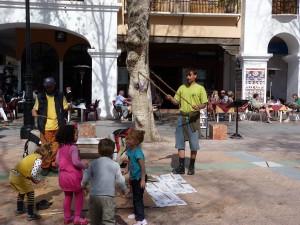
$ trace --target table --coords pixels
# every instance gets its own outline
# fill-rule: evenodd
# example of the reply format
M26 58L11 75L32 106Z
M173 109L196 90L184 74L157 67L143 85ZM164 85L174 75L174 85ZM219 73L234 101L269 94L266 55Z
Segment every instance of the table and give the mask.
M213 104L214 109L216 114L217 114L217 124L219 121L219 114L223 113L227 113L229 117L229 122L231 122L231 114L233 114L235 112L234 107L228 107L230 108L226 107L229 105L227 104Z
M79 103L81 104L77 105L72 104L72 109L80 109L81 111L81 120L80 120L82 123L84 115L84 110L86 110L86 106L85 103ZM69 110L68 113L68 122L70 122L71 112L71 110Z
M270 109L271 109L275 112L278 113L279 111L279 121L282 122L282 116L283 112L286 112L287 111L286 106L281 104L277 105L273 104L275 105L269 105Z

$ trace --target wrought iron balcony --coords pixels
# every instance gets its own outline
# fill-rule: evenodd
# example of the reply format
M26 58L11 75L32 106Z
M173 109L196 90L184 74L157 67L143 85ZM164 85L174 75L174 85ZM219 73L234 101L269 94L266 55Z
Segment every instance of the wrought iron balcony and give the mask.
M272 3L272 14L298 14L298 0L273 0Z
M150 0L150 11L155 12L162 12L183 13L222 13L239 14L240 10L241 0Z

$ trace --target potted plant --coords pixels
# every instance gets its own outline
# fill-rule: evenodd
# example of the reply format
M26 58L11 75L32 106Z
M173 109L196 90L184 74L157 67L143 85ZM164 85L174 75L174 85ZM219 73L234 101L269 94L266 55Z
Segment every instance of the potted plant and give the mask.
M224 8L225 13L232 13L236 12L237 7L238 3L238 0L218 0L218 3L220 7Z

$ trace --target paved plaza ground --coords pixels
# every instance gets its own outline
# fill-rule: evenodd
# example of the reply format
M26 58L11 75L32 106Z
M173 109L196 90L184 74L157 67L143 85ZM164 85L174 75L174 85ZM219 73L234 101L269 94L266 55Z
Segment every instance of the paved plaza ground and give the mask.
M244 139L211 140L204 137L200 140L201 148L198 154L195 176L182 175L184 179L196 189L196 193L180 195L182 199L188 203L186 206L177 206L160 208L148 207L144 210L149 225L245 225L300 225L300 157L299 140L300 122L282 123L275 121L271 124L257 121L239 121L239 131ZM25 224L56 225L63 224L62 204L63 196L54 176L46 177L37 187L36 199L42 199L46 196L52 195L50 200L54 203L49 210L38 212L43 215L41 220L28 222L25 216L15 217L14 213L16 205L16 195L10 187L7 179L9 171L21 158L25 140L20 140L20 129L24 120L20 118L12 123L7 127L0 127L0 151L1 155L0 162L0 225ZM178 164L177 151L174 147L175 115L164 115L162 122L157 122L158 131L165 138L165 142L153 143L143 143L142 147L146 158L146 168L148 174L158 175L170 173L172 168ZM95 123L97 137L105 137L117 129L132 126L132 123L127 121L100 120L96 122L90 121L84 123ZM130 208L116 210L118 224L133 224L134 221L127 219L127 215L133 212ZM235 132L235 122L221 121L222 124L228 125L228 137ZM189 152L185 161L189 162Z

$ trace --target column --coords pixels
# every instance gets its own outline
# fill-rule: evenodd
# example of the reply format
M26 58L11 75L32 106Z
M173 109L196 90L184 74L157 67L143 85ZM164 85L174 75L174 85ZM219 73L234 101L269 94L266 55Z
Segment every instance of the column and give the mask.
M293 94L300 94L300 56L298 55L288 55L282 58L288 63L287 86L287 101L294 101L294 99L292 97Z
M113 106L111 101L115 99L117 92L117 82L118 76L117 57L122 53L118 50L114 52L113 51L109 52L108 51L104 52L97 51L94 49L90 49L88 52L92 59L92 91L91 89L92 97L92 103L97 99L101 100L100 101L98 106L101 110L101 117L104 118L109 118L109 119L113 118Z
M246 99L251 100L254 93L258 93L260 95L262 102L266 102L267 84L268 75L267 68L267 64L268 60L272 57L272 54L253 55L247 54L242 54L238 56L241 60L242 68L242 99Z

